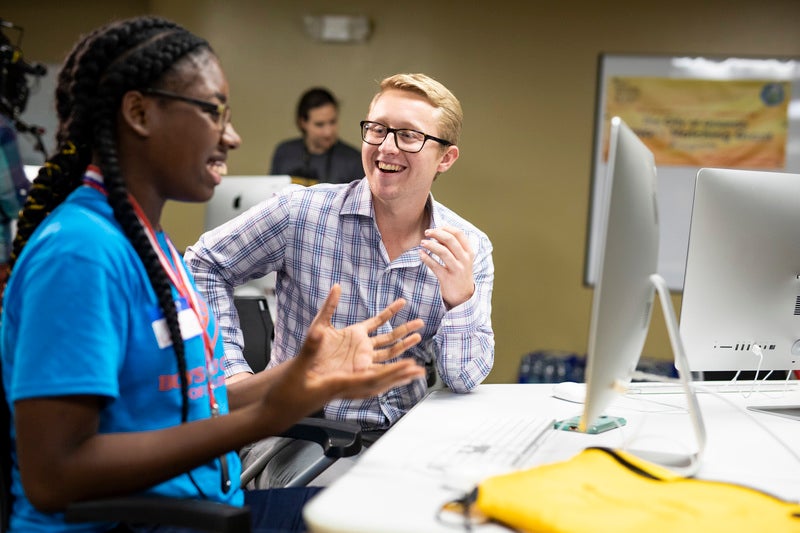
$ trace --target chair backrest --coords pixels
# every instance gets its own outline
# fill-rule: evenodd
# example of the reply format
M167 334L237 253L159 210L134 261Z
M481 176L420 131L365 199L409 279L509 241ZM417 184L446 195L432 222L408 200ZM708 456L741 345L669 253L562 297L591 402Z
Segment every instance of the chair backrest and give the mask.
M265 368L270 359L274 328L265 296L237 296L233 299L239 315L239 320L244 339L244 345L243 354L253 372L257 373Z

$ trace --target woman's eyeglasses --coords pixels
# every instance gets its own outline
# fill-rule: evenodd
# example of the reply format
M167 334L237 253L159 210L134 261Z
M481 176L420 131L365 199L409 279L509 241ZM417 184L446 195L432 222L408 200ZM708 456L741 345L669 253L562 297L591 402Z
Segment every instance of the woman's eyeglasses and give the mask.
M197 99L171 92L158 89L148 88L141 91L143 94L177 100L192 104L197 106L206 113L210 114L217 124L220 129L224 129L231 121L231 107L226 103L215 103Z

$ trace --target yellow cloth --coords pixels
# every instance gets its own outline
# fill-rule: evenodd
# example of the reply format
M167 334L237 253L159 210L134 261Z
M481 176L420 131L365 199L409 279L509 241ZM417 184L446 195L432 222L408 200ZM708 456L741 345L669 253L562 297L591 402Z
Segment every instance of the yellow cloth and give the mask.
M800 532L800 505L787 502L751 488L734 484L681 477L664 468L621 451L598 448L588 448L569 460L487 479L479 485L476 506L486 516L522 531L542 533L615 532L678 533L787 532Z

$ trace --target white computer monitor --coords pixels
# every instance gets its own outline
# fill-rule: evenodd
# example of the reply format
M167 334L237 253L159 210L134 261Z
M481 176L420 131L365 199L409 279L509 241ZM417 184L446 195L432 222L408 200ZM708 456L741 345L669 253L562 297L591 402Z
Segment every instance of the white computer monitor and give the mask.
M690 404L690 413L699 441L699 451L689 456L635 451L640 456L654 460L681 472L690 474L696 471L704 445L705 435L697 401L689 382L690 376L679 336L678 327L666 282L657 273L659 241L659 227L656 196L657 178L655 161L652 153L619 117L611 119L607 175L602 206L606 211L600 241L601 245L592 308L586 370L586 394L583 411L578 429L584 431L604 414L610 405L625 389L634 375L648 332L656 290L659 295L678 370Z
M255 205L292 185L292 178L288 175L232 175L223 177L221 183L215 189L213 197L206 205L204 227L206 231L213 229L227 222Z
M656 168L653 154L621 119L615 117L611 122L606 184L601 205L605 212L605 226L601 231L597 279L593 296L587 357L586 380L587 396L582 420L587 426L600 416L630 380L639 360L648 332L654 296L654 286L649 277L657 271L659 235L656 195Z
M774 172L703 168L697 175L692 213L684 290L682 299L680 329L692 371L788 370L800 369L800 208L800 175Z
M221 183L217 186L211 199L206 205L204 224L205 231L216 228L227 222L263 201L284 190L302 185L294 184L291 175L232 175L223 177ZM275 321L277 314L277 305L275 292L276 282L276 273L272 272L263 277L252 280L246 284L236 287L235 294L241 296L266 296L271 316Z

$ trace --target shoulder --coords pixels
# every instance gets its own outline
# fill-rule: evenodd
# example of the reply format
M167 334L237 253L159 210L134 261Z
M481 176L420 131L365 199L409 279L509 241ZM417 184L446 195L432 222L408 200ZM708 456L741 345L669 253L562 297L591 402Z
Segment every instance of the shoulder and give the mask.
M484 246L491 247L491 242L487 234L480 229L475 225L449 208L433 199L434 222L439 226L443 226L447 225L456 227L463 231L472 240L478 240Z
M320 183L307 187L299 186L291 188L280 194L293 206L303 205L329 206L336 205L340 205L346 198L352 188L349 183Z
M327 217L341 214L355 190L358 182L352 183L322 183L307 187L301 187L293 188L280 194L279 204L285 204L291 218L296 221L305 220L323 219Z
M129 263L133 249L113 215L111 208L102 196L97 192L87 188L79 188L45 220L32 236L24 251L35 250L38 258L58 256L59 263L69 260L108 264L110 269L115 270Z
M334 147L335 152L351 156L357 156L360 161L361 151L344 141L338 140Z
M296 138L283 141L277 145L275 150L276 154L279 153L292 153L302 151L303 143L302 138Z

